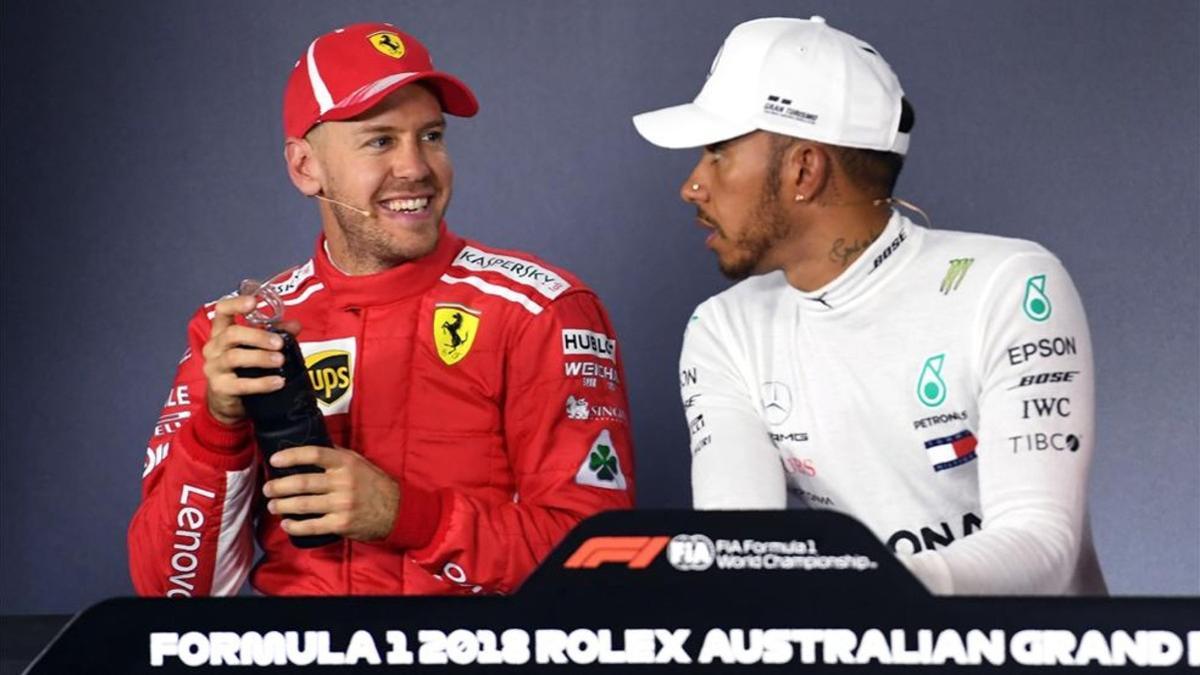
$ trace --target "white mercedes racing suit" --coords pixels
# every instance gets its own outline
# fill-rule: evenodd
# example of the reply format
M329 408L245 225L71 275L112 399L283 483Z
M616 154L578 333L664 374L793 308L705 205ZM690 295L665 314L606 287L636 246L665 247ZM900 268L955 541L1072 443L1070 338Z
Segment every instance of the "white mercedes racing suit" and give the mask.
M699 305L686 330L681 358L681 389L690 429L694 504L699 509L785 509L789 492L811 506L842 511L862 521L936 594L1100 594L1106 592L1087 524L1086 489L1094 445L1094 374L1089 331L1078 293L1060 261L1037 243L993 236L928 230L894 212L884 232L844 273L816 292L803 292L790 286L781 271L751 278Z

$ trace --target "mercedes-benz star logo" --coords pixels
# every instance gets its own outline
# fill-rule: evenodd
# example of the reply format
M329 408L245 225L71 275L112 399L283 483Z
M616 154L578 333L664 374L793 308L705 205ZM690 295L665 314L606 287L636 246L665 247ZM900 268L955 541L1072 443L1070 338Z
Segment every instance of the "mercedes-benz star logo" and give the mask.
M765 416L769 424L774 425L782 424L789 417L792 407L792 399L790 390L786 384L778 381L769 381L762 384L761 392L762 403Z

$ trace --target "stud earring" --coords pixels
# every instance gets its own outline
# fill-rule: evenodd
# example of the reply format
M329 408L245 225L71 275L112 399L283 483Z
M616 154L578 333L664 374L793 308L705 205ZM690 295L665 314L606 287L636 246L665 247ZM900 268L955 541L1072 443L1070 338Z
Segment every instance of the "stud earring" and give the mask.
M804 195L798 194L794 196L794 201L799 202L805 201L806 197Z

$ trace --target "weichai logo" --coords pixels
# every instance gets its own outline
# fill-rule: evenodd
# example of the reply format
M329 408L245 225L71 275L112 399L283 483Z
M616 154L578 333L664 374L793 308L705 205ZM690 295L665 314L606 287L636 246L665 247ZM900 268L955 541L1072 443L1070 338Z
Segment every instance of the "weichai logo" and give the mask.
M586 539L563 565L569 569L593 569L607 563L625 563L629 569L642 569L648 566L668 544L670 538L666 536L602 536Z
M331 405L341 399L350 389L351 381L349 352L342 350L324 350L305 357L305 363L312 386L318 399L326 405Z

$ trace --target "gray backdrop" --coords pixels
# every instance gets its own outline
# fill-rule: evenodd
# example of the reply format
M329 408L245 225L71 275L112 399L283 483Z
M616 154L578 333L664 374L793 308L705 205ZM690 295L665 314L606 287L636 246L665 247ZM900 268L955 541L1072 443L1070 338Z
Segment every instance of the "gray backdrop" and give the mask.
M625 355L635 432L641 507L689 506L687 435L677 394L676 363L682 328L695 304L726 286L677 192L697 155L654 149L634 134L629 115L694 97L724 35L739 21L761 16L814 14L874 44L897 70L918 113L913 148L898 193L927 209L937 226L1036 239L1057 253L1072 272L1090 315L1098 368L1098 451L1092 478L1092 514L1099 553L1115 593L1200 595L1198 252L1200 156L1200 5L1193 0L1151 2L761 1L674 0L667 2L169 2L5 3L2 20L3 403L0 496L0 613L70 612L108 596L129 594L124 530L137 501L145 444L183 347L185 320L198 303L218 297L244 276L267 275L310 256L317 211L288 182L281 159L280 97L287 72L313 36L344 23L389 19L431 45L439 66L461 76L479 95L483 112L472 120L452 120L449 138L457 170L456 196L447 219L459 232L500 246L527 249L573 270L596 289L611 311Z

